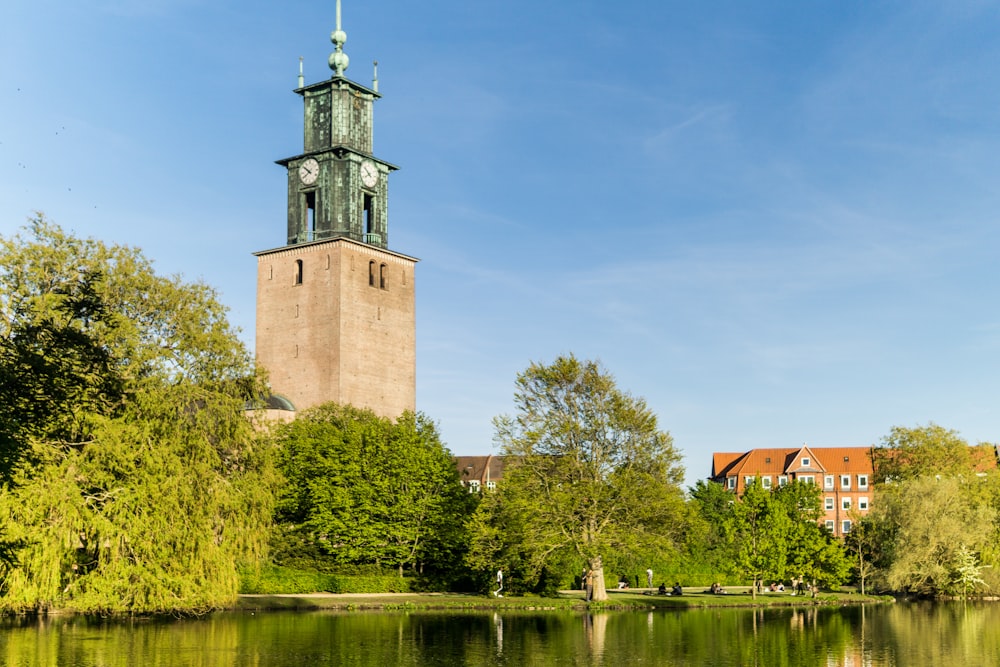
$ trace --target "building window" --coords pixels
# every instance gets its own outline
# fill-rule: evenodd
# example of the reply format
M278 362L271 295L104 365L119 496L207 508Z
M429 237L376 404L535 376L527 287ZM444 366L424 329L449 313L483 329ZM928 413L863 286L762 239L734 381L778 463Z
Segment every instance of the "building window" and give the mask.
M727 485L728 489L733 490L737 487L736 486L737 478L733 476L727 478Z
M480 490L480 480L470 480L469 485L469 493L478 493Z
M827 490L832 490L834 487L834 475L824 475L824 488Z
M772 488L772 479L768 476L762 476L761 480L763 488L768 489Z
M835 525L835 521L833 520L826 520L825 522L825 526L827 530L828 530L832 533L834 531Z
M867 511L869 508L869 501L867 497L860 497L858 501L858 509L862 511Z
M304 208L305 216L306 240L309 241L315 240L316 236L316 214L317 208L315 191L305 192L305 204Z
M492 491L496 490L496 482L492 481L487 481L486 486L487 490Z
M294 284L298 285L302 284L303 280L303 261L299 258L295 263L295 269Z
M780 486L784 486L788 483L788 479L786 475L782 475L778 477L778 484L780 488Z
M376 264L375 261L369 261L369 286L375 287L375 268Z
M851 475L840 475L840 481L841 489L851 489Z
M365 235L375 234L374 207L374 198L371 194L365 193L363 197L363 218L362 222Z
M812 475L802 475L797 477L798 480L803 483L815 484L815 477Z
M749 487L751 485L755 482L755 476L745 476L744 482L745 486L745 487Z
M835 501L834 497L830 496L825 496L825 511L831 511L835 509Z
M804 467L809 467L811 462L809 458L802 458L801 461L801 466Z
M843 497L841 501L842 510L846 511L850 511L852 505L850 497Z
M852 523L850 520L842 520L842 534L847 534L851 531Z
M379 268L379 285L380 289L386 289L387 283L387 267L385 264L381 264Z
M862 474L858 476L858 485L859 489L868 489L868 474Z

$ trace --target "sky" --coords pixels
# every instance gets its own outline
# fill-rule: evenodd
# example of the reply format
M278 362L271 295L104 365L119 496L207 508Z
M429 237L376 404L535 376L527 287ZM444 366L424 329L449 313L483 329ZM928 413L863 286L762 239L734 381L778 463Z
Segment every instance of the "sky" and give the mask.
M969 0L716 1L474 0L342 0L350 78L369 86L377 59L381 98L375 108L375 155L401 167L389 180L389 248L417 258L417 408L437 422L446 445L457 455L494 454L492 417L512 413L515 376L533 362L548 363L564 353L600 361L623 389L646 400L682 455L689 485L710 474L712 452L771 447L872 445L896 426L939 424L974 442L1000 442L997 382L1000 377L1000 224L1000 3ZM252 253L285 244L286 175L274 161L302 150L302 101L294 91L301 56L307 84L327 79L336 3L316 0L11 0L0 7L0 236L15 235L35 210L79 235L139 247L160 272L212 284L247 344L253 346L256 264Z

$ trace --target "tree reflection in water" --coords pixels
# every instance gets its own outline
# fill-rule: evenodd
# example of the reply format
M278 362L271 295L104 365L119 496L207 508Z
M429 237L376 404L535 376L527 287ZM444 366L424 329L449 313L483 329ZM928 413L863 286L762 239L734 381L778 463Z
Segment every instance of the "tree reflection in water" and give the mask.
M480 611L383 613L345 612L218 614L195 620L137 620L117 622L68 617L33 620L5 620L0 627L0 664L30 667L111 667L191 665L201 667L298 667L347 664L362 667L386 667L398 665L591 665L664 664L800 666L867 666L876 667L947 664L1000 665L1000 606L987 603L937 603L835 608L660 610L646 612Z

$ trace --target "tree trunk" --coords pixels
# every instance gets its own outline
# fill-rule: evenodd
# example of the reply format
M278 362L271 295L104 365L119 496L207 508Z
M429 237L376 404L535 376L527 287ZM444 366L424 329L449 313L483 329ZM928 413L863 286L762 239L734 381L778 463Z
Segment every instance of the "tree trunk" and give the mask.
M604 581L603 566L602 559L599 555L588 560L590 569L587 596L588 601L603 601L608 599L607 591Z

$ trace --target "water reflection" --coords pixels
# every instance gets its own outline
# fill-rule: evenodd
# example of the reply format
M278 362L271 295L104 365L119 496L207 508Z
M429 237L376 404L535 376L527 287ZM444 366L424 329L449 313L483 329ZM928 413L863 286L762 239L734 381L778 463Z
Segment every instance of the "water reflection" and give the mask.
M316 664L388 667L396 665L618 665L635 664L884 667L945 664L1000 665L1000 605L954 603L865 607L746 610L734 609L600 613L546 612L511 612L327 613L221 614L198 620L107 622L78 618L61 618L26 621L7 620L0 625L0 665L79 667L148 665L154 667L177 665L200 667L308 667Z

